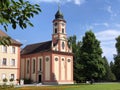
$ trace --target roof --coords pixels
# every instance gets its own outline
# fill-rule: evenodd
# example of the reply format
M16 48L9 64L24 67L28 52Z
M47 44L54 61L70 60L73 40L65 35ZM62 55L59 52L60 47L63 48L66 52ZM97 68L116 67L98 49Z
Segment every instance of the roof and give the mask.
M64 17L61 11L59 10L58 10L55 15L55 19L63 19Z
M19 46L23 45L19 42L11 38L11 44L14 45L21 45ZM11 37L9 36L4 32L1 30L0 31L0 38L2 36L3 38L3 36L7 37Z
M21 54L21 55L32 54L41 52L46 51L50 51L51 49L52 41L47 41L45 42L39 43L27 45L26 47L22 49Z

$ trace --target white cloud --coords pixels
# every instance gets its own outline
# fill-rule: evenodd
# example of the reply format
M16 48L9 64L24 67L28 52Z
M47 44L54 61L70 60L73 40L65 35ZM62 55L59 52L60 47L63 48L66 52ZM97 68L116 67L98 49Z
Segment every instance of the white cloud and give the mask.
M84 3L86 1L84 0L73 0L76 5L80 5Z
M106 10L110 15L111 19L114 19L114 17L118 16L118 10L116 13L115 11L111 5L108 5L106 9Z
M116 30L106 30L104 31L103 31L96 33L96 37L100 40L102 41L106 41L115 40L115 39L119 34L120 36L120 31Z
M84 0L29 0L30 2L35 3L42 3L40 2L49 3L65 3L72 2L77 5L80 5L84 3L86 1Z
M109 27L109 23L105 22L103 23L95 23L92 25L97 26L102 26Z
M114 30L110 29L112 30L106 30L99 32L95 33L96 36L99 41L101 41L101 45L103 52L103 56L106 56L109 62L112 60L113 60L113 54L116 54L115 42L116 44L115 38L117 38L120 34L120 30Z
M108 12L112 14L113 13L112 8L111 6L108 6L107 9Z

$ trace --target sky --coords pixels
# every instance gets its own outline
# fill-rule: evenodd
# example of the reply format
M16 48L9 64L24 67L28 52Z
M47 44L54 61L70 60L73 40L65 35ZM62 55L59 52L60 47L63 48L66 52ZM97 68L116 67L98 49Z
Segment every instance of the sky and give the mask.
M58 3L60 6L60 8L64 16L64 18L67 22L67 34L68 38L70 36L76 35L78 41L81 41L83 36L84 36L86 31L91 30L93 31L96 36L97 39L101 42L100 44L103 51L103 56L106 56L109 62L112 61L113 61L113 54L116 54L115 44L116 42L115 38L117 38L120 34L120 0L29 0L32 4L36 4L35 3L39 4L42 11L39 15L35 15L35 17L31 19L31 21L34 25L34 27L32 27L28 26L27 29L22 30L22 29L18 27L16 30L14 30L9 26L7 34L13 38L19 41L23 44L22 48L29 44L42 42L47 41L52 39L53 27L52 22L55 17L55 13L57 12L58 8ZM4 32L4 28L0 26L0 30L1 28Z

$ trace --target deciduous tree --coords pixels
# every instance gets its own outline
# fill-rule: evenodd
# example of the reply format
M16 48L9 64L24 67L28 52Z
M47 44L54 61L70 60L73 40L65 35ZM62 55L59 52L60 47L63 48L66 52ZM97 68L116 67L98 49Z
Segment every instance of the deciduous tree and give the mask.
M82 64L83 68L81 73L83 73L83 74L86 79L90 79L93 78L97 80L101 79L105 74L106 70L105 72L104 61L102 58L102 50L100 46L100 43L96 38L93 32L91 31L87 31L85 34L85 35L82 40L82 45L80 51L80 59L81 57L80 63Z
M33 25L30 20L30 18L33 18L35 14L39 14L37 13L41 12L40 6L37 4L32 5L29 1L17 0L0 0L0 25L3 26L6 31L8 30L8 25L11 25L13 29L16 29L17 27L18 26L23 29L26 28L27 28L28 25L33 26ZM3 41L4 43L3 38L1 39L0 37L0 43L1 45ZM11 39L7 38L9 39L5 39L9 41Z

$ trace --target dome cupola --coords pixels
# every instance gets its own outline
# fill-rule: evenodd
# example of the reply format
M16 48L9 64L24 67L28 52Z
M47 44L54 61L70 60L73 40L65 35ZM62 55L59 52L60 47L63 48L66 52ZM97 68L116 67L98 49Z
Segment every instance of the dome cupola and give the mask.
M64 19L64 17L61 11L59 9L55 15L55 19Z

